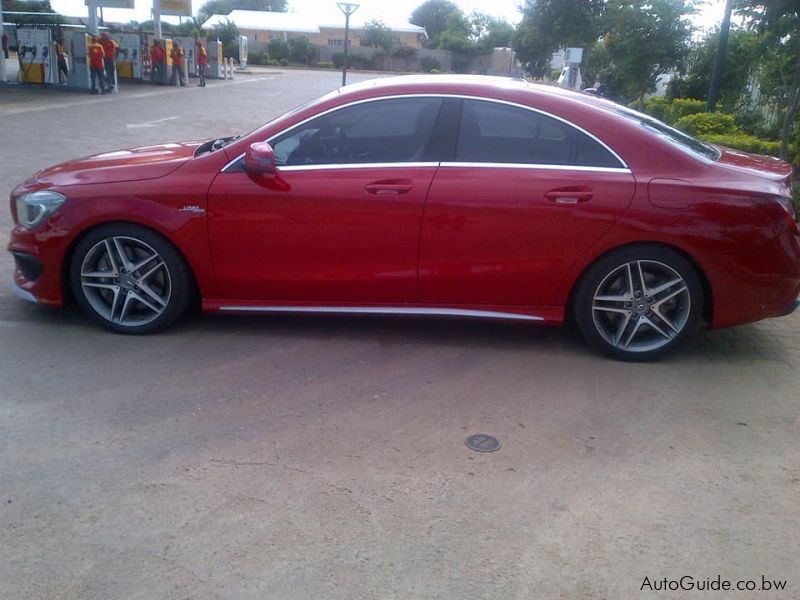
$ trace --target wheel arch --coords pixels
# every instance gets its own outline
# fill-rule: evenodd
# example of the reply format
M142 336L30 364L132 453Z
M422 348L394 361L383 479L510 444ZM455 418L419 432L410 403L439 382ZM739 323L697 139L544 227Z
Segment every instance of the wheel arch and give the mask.
M658 247L667 249L675 252L682 256L694 269L701 283L703 291L703 300L702 317L708 323L713 323L714 305L714 296L708 276L697 260L688 252L682 248L673 244L657 241L648 241L630 242L611 247L592 257L584 266L580 272L571 283L566 303L565 320L574 320L574 306L576 289L588 270L598 261L611 253L624 249L636 247Z
M71 262L76 249L80 242L92 232L101 227L112 225L132 225L146 229L162 238L172 246L186 265L192 281L193 288L190 292L196 301L199 297L199 287L196 273L194 271L192 264L184 250L162 231L148 223L143 223L135 220L113 219L113 220L90 223L76 234L70 242L63 256L59 270L62 296L65 304L75 302L69 279L69 271Z

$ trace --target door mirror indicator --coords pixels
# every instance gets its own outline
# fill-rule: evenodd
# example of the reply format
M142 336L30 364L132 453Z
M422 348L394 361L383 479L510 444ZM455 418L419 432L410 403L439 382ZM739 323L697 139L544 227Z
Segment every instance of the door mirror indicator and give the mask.
M265 142L257 142L250 145L245 154L244 161L244 165L246 172L255 173L267 176L274 176L276 173L276 164L274 151L270 144Z

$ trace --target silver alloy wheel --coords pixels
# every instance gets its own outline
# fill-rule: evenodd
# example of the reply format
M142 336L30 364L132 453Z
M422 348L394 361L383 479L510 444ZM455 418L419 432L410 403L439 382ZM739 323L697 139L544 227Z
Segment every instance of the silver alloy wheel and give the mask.
M170 273L165 261L152 247L138 239L126 236L113 236L96 243L85 255L81 265L80 280L83 292L90 305L100 316L113 323L124 326L135 327L150 323L159 317L169 304L172 288Z
M615 348L629 352L644 352L656 350L670 343L685 327L691 311L691 298L687 284L678 272L663 262L647 260L637 260L628 262L611 271L599 284L593 296L592 315L595 326L602 337Z

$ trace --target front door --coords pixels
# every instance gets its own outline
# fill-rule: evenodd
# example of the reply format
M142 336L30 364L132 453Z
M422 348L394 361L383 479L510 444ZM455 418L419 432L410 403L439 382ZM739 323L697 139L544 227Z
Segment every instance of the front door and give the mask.
M253 301L326 304L415 302L418 298L417 281L419 235L426 197L438 163L422 161L442 102L438 98L413 97L362 102L329 112L292 128L270 140L276 153L278 176L269 179L235 168L219 174L209 190L209 227L216 272L226 298Z

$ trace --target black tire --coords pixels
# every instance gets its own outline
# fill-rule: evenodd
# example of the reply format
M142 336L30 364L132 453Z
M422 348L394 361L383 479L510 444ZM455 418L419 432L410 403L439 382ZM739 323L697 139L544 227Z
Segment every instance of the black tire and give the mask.
M149 334L169 328L184 312L195 292L194 279L186 262L172 244L160 235L142 226L126 223L114 223L93 228L75 247L69 264L69 282L77 303L94 321L114 332L128 334ZM127 261L128 268L144 263L140 270L128 272L124 265L115 265ZM149 264L142 262L152 253ZM126 257L120 257L118 245ZM148 273L147 280L142 279Z
M628 361L646 361L655 359L673 350L695 333L702 319L704 298L702 285L694 266L679 253L666 247L653 245L636 245L618 249L603 256L588 268L579 281L572 296L575 321L584 338L594 348L616 359ZM672 281L678 282L658 293L652 294Z

